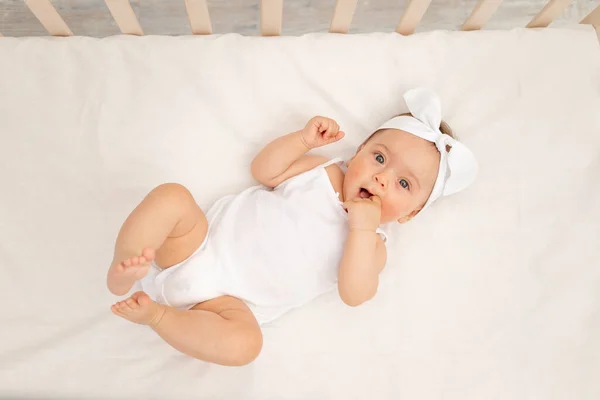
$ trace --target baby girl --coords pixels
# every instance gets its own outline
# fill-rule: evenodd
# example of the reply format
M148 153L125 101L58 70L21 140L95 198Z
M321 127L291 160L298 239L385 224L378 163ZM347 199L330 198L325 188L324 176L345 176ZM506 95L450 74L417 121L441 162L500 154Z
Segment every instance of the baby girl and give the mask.
M254 360L262 349L262 335L260 326L336 287L342 302L355 307L374 297L377 291L380 273L386 264L386 236L380 226L394 221L406 223L442 196L458 192L473 183L477 172L477 164L471 152L454 138L442 119L440 99L428 89L418 88L405 93L404 98L410 112L387 121L363 142L349 161L305 154L313 149L341 140L345 136L335 121L319 116L312 118L303 129L278 138L267 145L254 159L251 166L252 175L261 184L218 200L205 214L185 187L177 184L163 184L152 190L126 219L117 237L114 256L107 278L108 289L115 295L126 295L138 280L142 290L110 307L113 313L135 323L148 325L170 345L189 356L221 365L244 365Z

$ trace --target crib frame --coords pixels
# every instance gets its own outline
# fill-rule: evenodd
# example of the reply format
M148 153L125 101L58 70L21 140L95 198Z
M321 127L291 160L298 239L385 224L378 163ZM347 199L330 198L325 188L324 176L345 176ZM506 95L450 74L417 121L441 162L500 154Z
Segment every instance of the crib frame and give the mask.
M73 36L73 33L53 5L50 0L24 0L27 6L48 32L49 35L63 37ZM129 0L104 0L122 34L142 36L144 32L132 8ZM283 0L260 0L260 32L262 36L280 36L282 30ZM191 35L209 35L213 33L209 10L206 0L184 0L188 18L191 28ZM416 28L430 5L431 0L410 0L395 30L398 34L409 35L415 32ZM349 30L356 8L358 0L336 0L329 29L329 33L347 34ZM469 16L459 29L465 31L481 30L504 0L480 0L474 8ZM526 26L526 28L545 28L571 4L574 0L549 0L546 5L542 8ZM579 23L593 25L600 41L600 4L584 18Z

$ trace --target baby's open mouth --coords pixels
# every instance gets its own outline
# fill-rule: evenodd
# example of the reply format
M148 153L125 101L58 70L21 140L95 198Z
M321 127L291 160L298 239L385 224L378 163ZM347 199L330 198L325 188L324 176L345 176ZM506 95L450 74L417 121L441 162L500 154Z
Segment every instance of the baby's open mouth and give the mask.
M364 188L360 188L359 195L360 198L369 198L374 195L368 191L368 190Z

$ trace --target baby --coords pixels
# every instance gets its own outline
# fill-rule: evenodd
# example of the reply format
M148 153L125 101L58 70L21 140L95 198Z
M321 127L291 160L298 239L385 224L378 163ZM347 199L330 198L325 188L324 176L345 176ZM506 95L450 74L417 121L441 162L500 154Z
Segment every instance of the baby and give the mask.
M115 295L126 295L138 281L143 290L111 306L112 312L132 322L148 325L170 345L189 356L221 365L244 365L254 360L263 348L260 326L336 287L342 302L355 307L374 297L378 287L379 275L386 263L386 236L380 225L396 221L406 223L442 196L458 192L473 183L477 172L477 164L471 152L453 137L442 122L440 99L428 89L417 88L403 94L410 113L393 118L372 133L348 162L305 153L340 140L345 136L335 121L324 117L313 117L303 129L278 138L267 145L253 160L250 171L260 185L218 200L205 214L185 187L177 184L163 184L151 191L126 219L117 237L114 256L107 278L108 289Z

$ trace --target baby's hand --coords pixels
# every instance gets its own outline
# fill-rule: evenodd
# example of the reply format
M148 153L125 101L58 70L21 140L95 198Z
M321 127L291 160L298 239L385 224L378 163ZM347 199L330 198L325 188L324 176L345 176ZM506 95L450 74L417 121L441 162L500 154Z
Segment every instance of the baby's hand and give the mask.
M311 149L323 146L336 142L344 137L344 132L339 130L339 125L333 120L329 118L318 116L312 118L301 132L301 138L304 144L310 149Z
M350 230L366 230L375 232L380 223L381 215L381 199L377 196L374 195L368 198L358 198L349 200L344 203L344 208L348 210Z

